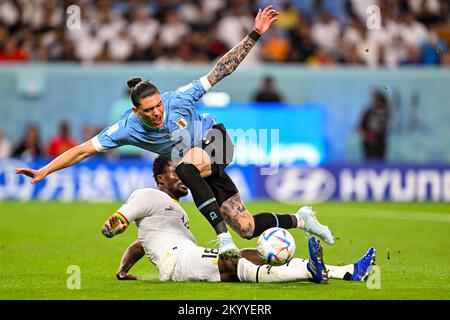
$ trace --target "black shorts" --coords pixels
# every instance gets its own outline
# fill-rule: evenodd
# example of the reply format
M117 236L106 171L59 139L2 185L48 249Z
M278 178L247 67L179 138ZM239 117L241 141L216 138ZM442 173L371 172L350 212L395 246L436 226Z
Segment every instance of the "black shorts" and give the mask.
M219 206L226 200L239 192L236 186L227 173L224 171L228 164L232 162L234 154L234 146L223 124L220 123L215 125L208 131L206 137L196 146L200 147L207 152L211 160L212 174L205 179L212 190Z
M221 174L228 164L232 162L234 154L234 146L231 139L228 134L223 124L219 123L212 126L212 128L208 131L206 136L196 145L207 152L210 157L212 165L217 168L221 169L219 175Z

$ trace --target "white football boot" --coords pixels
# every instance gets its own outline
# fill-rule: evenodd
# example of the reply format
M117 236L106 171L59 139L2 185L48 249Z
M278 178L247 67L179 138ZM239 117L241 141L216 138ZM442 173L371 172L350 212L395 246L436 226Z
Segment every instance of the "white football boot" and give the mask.
M224 233L220 234L217 237L218 249L219 258L223 260L228 259L235 259L240 257L239 249L238 248L234 242L233 238L229 232Z
M295 214L296 216L304 221L304 225L301 229L313 235L316 235L326 243L332 245L336 242L335 241L333 234L328 227L323 225L319 223L316 217L315 211L312 207L308 206L302 206Z

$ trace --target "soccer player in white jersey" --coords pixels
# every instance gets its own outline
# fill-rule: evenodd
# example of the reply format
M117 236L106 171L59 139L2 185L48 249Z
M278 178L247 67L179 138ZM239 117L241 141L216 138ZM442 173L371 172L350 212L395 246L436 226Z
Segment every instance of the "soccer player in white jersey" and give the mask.
M162 158L157 158L154 168L154 175L158 189L149 188L136 190L114 215L109 218L102 227L102 233L109 238L125 231L131 222L135 221L138 229L138 236L139 240L130 245L123 255L119 269L116 275L119 280L136 280L135 276L127 274L131 267L141 258L145 255L156 265L160 280L187 281L207 281L280 282L304 280L309 279L317 283L325 283L329 277L339 279L358 281L366 280L374 262L375 252L372 247L357 263L344 266L325 266L322 257L322 248L313 236L309 241L310 260L293 258L287 265L279 266L264 265L255 249L244 249L240 251L241 258L231 259L221 259L216 249L207 248L199 246L189 228L189 221L185 211L178 203L179 198L187 195L187 187L180 181L170 160Z
M292 228L297 226L320 238L329 244L334 244L334 238L329 228L320 224L315 217L315 212L309 207L303 207L294 215L268 213L250 214L240 197L238 189L224 170L233 159L234 146L223 124L216 124L214 118L210 115L199 114L195 107L198 100L213 86L227 76L234 72L261 36L268 30L279 14L271 5L263 10L259 10L255 18L254 29L238 44L224 55L208 74L179 89L161 94L152 83L135 78L128 81L128 85L131 89L130 95L133 107L124 113L118 123L106 128L98 135L92 139L67 151L41 169L17 168L16 173L32 177L32 183L42 180L51 173L72 165L96 153L126 145L133 145L172 159L177 164L176 171L179 177L189 189L198 209L214 229L217 235L220 257L238 256L238 250L227 228L226 223L243 238L250 239L258 236L265 230L272 227Z

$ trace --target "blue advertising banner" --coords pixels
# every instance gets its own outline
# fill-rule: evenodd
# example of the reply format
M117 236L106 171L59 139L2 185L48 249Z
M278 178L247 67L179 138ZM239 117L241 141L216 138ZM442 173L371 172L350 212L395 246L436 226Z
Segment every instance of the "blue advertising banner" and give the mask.
M371 165L343 165L312 167L298 165L269 169L256 166L243 166L231 165L227 170L240 191L243 198L247 200L256 199L272 199L276 201L301 203L331 200L350 201L380 201L413 202L429 201L438 202L450 202L450 165L393 165L369 164ZM52 174L42 181L32 185L28 177L15 174L14 169L21 167L41 167L48 162L41 160L29 162L15 159L0 161L0 200L79 201L117 201L126 199L135 189L155 186L151 166L148 162L139 159L110 161L102 158L94 158Z
M256 197L267 197L279 201L313 202L330 200L351 201L382 201L405 202L418 202L422 201L445 202L450 201L450 166L434 165L387 165L374 164L370 165L353 165L331 166L310 168L300 166L280 168L276 175L262 176L260 182L255 185L263 185Z

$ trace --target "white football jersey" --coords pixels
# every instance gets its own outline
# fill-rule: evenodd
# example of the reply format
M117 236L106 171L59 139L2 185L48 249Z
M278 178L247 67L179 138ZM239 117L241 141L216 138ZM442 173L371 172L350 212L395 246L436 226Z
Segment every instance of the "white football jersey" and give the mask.
M134 191L127 200L117 212L123 216L130 223L135 221L138 229L138 237L142 244L148 258L156 265L159 271L161 265L169 254L176 246L179 250L180 247L198 245L189 228L189 222L188 217L184 209L173 199L167 194L154 188L145 188Z

